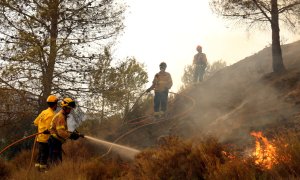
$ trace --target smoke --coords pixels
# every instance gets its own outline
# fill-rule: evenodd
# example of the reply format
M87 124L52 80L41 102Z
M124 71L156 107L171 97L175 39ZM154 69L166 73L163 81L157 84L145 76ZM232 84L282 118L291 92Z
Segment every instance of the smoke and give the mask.
M200 132L218 137L223 142L235 142L245 143L252 139L249 134L254 130L267 130L275 124L279 124L286 120L291 118L296 112L296 108L293 108L293 101L286 101L286 94L293 90L295 84L299 81L299 75L292 72L279 76L272 74L272 69L271 48L266 48L256 54L223 69L218 72L213 76L193 88L187 89L183 93L193 98L196 102L194 109L187 118L178 120L176 130L182 134L188 136L192 136L196 135ZM283 46L284 63L288 69L299 68L299 64L295 59L299 58L297 51L300 45L300 41L293 44ZM183 101L177 104L176 110L187 108Z

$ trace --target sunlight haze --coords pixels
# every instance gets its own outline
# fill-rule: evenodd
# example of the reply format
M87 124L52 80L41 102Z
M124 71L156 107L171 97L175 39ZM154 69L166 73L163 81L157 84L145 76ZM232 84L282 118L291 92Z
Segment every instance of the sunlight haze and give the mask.
M190 0L186 1L172 0L166 0L162 1L156 0L149 1L143 0L124 0L128 6L125 21L125 30L116 47L115 54L116 58L122 59L128 56L134 56L140 62L144 63L148 72L149 80L148 87L152 81L154 76L159 70L158 66L160 62L165 61L168 66L166 71L171 73L173 80L173 86L170 90L176 92L182 84L181 79L183 72L185 66L192 63L193 57L196 52L196 45L202 45L204 54L206 53L209 63L220 60L225 60L228 66L251 55L271 44L271 31L259 32L261 31L246 32L246 26L238 26L231 21L226 21L212 13L208 0ZM284 43L292 42L298 40L298 38L291 38L290 33L285 32L281 38Z

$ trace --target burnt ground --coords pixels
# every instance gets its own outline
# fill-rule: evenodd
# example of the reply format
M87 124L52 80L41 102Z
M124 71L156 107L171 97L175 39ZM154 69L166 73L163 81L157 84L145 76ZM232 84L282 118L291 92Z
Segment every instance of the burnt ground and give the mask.
M120 140L121 144L127 144L139 148L144 148L155 145L158 137L168 135L174 135L186 138L208 135L217 137L221 142L239 144L242 146L253 141L253 139L250 135L250 131L263 131L264 134L269 137L277 133L282 133L291 131L300 132L300 56L298 52L300 48L300 41L282 47L284 62L288 72L279 75L272 73L271 48L266 48L257 53L219 71L215 75L201 83L190 87L179 93L169 106L170 117L175 117L161 123L153 124L139 129ZM192 107L186 114L177 117L177 115ZM196 104L192 104L191 100L180 95L188 96L194 100Z

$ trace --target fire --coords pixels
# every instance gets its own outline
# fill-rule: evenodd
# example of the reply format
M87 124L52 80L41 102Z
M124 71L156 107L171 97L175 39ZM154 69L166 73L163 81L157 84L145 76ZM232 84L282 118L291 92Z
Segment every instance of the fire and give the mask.
M234 155L228 152L224 151L222 151L223 155L232 160L236 158Z
M256 147L254 152L253 153L253 154L255 158L255 164L260 165L265 168L267 169L271 169L273 165L277 164L278 162L276 156L277 158L276 148L269 142L267 138L262 135L262 132L251 132L251 135L255 137L256 139Z

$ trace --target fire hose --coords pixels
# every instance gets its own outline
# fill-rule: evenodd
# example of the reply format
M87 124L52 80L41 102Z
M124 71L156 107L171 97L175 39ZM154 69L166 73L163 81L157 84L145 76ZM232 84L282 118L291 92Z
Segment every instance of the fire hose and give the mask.
M182 117L192 110L194 108L195 104L195 100L190 97L185 95L179 94L173 92L169 92L172 94L179 95L184 97L188 99L192 102L192 106L183 112L168 118L167 120L171 120L172 119ZM157 124L162 122L163 121L167 121L165 120L158 120L158 121L147 123L144 124L130 130L118 137L113 143L115 143L117 142L126 136L143 127L148 126L153 124ZM25 137L14 142L4 148L0 151L0 155L12 146L18 143L28 139L36 136L45 132L39 132ZM142 116L144 117L135 118L134 120L143 119L138 122L142 122L146 120L150 116ZM101 156L103 157L110 153L112 146L110 146L110 147L106 153ZM132 108L134 107L137 102L145 93L144 91L139 97L136 102L133 106ZM133 120L132 120L128 122L132 122ZM33 150L35 146L34 144L33 148ZM83 134L82 136L79 137L83 137Z
M40 134L45 134L45 130L44 132L41 132L30 135L16 141L10 144L4 148L0 151L0 155L12 146L27 139L34 137ZM82 134L81 134L75 129L71 134L71 136L75 134L78 134L76 135L78 140L79 137L82 137L83 139L84 135Z
M132 129L123 134L113 141L113 143L117 143L120 140L126 136L143 127L150 126L148 125L156 124L169 120L181 117L183 117L187 114L194 108L196 103L195 100L188 96L182 94L178 94L173 92L169 92L172 94L179 95L184 97L188 99L192 102L192 106L190 107L186 110L178 114L168 118L167 120L158 120L154 122L151 122L143 124ZM141 120L137 122L142 122L146 121L149 116L141 116L143 117L136 118L132 120L128 121L129 122L133 122L133 120L136 120L141 119ZM104 157L110 153L113 147L113 145L111 145L107 151L107 152L102 155L101 157ZM143 94L141 96L145 94L143 92ZM140 99L140 98L141 97L137 98Z
M29 172L31 168L33 160L34 152L36 144L36 136L40 134L44 134L46 132L41 132L37 133L27 136L12 143L7 146L0 151L0 155L8 149L14 145L18 143L33 137L35 137L34 143L32 147L31 157L29 167L28 165L28 169L26 173L26 177L28 177ZM73 133L77 134L79 139L79 137L82 137L83 139L84 135L82 134L81 134L76 130L75 129Z
M0 155L12 146L18 143L28 139L36 136L37 135L41 134L44 132L41 132L37 133L27 136L12 143L4 148L0 151Z

